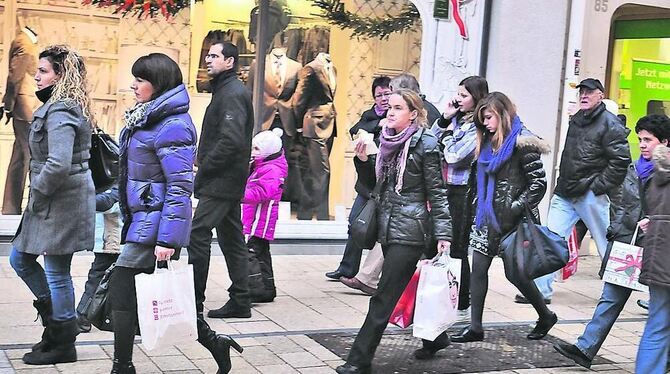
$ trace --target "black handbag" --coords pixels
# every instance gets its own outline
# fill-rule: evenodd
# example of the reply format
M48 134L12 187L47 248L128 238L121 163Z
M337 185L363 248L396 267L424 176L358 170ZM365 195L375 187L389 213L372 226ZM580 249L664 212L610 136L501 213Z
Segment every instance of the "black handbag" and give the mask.
M99 284L87 306L85 313L87 319L97 328L104 331L113 331L113 326L111 316L111 306L108 300L109 280L116 264L112 264L105 272Z
M368 200L358 214L352 221L349 230L350 235L355 244L362 249L372 249L375 245L378 238L377 209L379 201L379 196L383 183L382 181L378 180Z
M96 191L99 192L106 190L116 183L119 173L119 145L111 136L107 134L100 128L96 127L92 132L89 165Z
M544 275L552 273L564 267L569 259L569 252L566 240L546 227L533 222L533 215L528 205L524 203L525 211L525 217L515 230L503 238L500 245L502 253L501 255L506 265L505 270L512 279L522 277L529 279L534 279Z

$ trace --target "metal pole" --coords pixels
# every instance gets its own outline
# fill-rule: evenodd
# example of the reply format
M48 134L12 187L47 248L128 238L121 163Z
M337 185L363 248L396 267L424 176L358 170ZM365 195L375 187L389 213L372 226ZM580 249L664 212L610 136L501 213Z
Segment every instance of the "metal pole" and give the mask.
M254 135L261 131L261 112L263 104L263 93L265 78L265 55L270 41L264 37L269 20L269 6L270 0L259 0L259 11L256 35L256 53L255 51L256 68L254 74L253 99L254 115L255 122L254 127Z

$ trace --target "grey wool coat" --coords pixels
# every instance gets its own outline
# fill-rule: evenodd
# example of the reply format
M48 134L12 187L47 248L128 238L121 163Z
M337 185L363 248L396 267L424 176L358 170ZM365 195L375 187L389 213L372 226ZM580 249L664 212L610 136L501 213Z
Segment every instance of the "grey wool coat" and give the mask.
M93 182L88 165L91 143L91 124L83 115L80 107L71 103L57 102L47 102L34 112L29 138L29 144L31 156L29 200L13 242L14 248L20 252L38 255L65 255L84 250L91 250L94 246L95 224L95 195Z

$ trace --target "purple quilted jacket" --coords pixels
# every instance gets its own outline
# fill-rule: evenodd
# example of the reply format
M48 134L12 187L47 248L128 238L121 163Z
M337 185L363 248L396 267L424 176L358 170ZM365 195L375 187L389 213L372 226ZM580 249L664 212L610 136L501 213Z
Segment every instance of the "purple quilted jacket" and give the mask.
M147 111L147 116L131 129L126 127L122 130L120 138L120 163L119 194L124 221L124 225L121 237L122 243L131 242L153 246L157 244L166 247L177 249L188 246L192 219L193 166L196 146L196 130L188 113L190 99L184 85L180 85L158 97Z
M253 162L251 173L246 183L245 194L242 200L243 205L242 212L243 231L245 235L250 235L273 241L280 200L282 195L284 182L288 173L288 165L283 152Z

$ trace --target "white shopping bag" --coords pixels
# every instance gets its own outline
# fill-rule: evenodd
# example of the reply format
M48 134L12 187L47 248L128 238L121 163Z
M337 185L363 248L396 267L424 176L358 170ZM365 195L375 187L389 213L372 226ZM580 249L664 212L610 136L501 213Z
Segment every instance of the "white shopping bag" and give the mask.
M178 343L193 341L197 339L196 313L194 288L193 267L184 261L168 261L168 269L155 269L154 274L139 274L135 276L137 296L138 318L143 346L149 350L171 346Z
M613 284L639 291L648 292L648 286L639 283L639 276L641 271L643 248L634 245L637 237L639 226L637 226L630 244L614 241L609 255L603 275L603 281Z
M422 266L417 293L414 318L413 336L432 341L445 331L459 319L457 314L460 279L461 260L451 258L447 253L440 253L430 262Z

